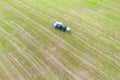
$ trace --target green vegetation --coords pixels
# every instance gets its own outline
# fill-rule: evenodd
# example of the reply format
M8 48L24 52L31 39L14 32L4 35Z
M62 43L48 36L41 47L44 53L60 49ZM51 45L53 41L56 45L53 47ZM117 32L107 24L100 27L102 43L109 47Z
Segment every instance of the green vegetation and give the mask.
M97 0L0 0L0 80L119 80L120 78L120 20L120 9L119 0L101 0L103 1ZM71 28L72 32L70 33L60 31L53 28L53 23L56 21L60 21L64 23Z

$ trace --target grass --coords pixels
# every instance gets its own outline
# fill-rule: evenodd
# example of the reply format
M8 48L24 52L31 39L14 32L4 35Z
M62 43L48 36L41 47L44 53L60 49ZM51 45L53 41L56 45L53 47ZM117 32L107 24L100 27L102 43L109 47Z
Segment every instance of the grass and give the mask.
M119 80L120 78L120 53L119 55L120 49L120 11L119 0L101 0L103 1L97 0L1 0L0 3L0 80ZM53 28L53 23L56 21L61 21L70 27L73 31L69 34L70 33L60 31Z

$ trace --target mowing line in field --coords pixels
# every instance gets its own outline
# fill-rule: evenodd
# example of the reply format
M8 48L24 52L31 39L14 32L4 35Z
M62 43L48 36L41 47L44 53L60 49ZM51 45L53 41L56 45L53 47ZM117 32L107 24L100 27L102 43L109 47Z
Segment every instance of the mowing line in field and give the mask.
M20 49L17 44L14 44L14 42L10 40L6 37L7 40L14 45L17 50L21 53L23 54L21 55L24 55L26 58L27 59L32 63L37 70L37 71L41 72L40 73L44 75L43 73L45 73L40 71L42 70L39 71L40 70L36 67L38 66L33 63L37 61L32 62L34 61L31 61L34 59L30 60L28 57L28 55L27 55L24 53L22 52L24 51ZM29 54L29 58L30 56ZM43 70L45 69L41 69ZM7 33L6 32L6 34L7 34ZM24 70L25 70L25 69L24 68Z
M12 78L8 72L7 73L5 66L4 68L4 64L0 61L0 65L4 71L7 77L9 77L10 80L12 80ZM2 53L1 50L0 52Z
M53 33L49 35L53 35L54 34L54 37L56 37L57 39L60 39L60 41L62 41L65 42L65 44L70 45L69 43L66 43L66 41L62 39L61 39L61 37L58 36L56 37L56 35ZM71 45L71 46L69 46L71 48L74 47L75 49L71 49L71 52L72 50L75 50L75 53L77 51L77 53L79 53L79 50L78 50L79 49ZM91 44L89 44L88 46L93 48L92 49L94 49L95 51L97 50L99 52L99 49L98 49L99 47L98 48L95 48L95 47L91 46ZM51 33L50 31L46 29L46 28L42 29L49 33ZM79 36L77 35L77 36L73 35L76 39L79 39ZM111 60L111 57L107 55L106 55L107 56L107 61L108 59ZM31 18L27 18L27 17L25 17L27 20L31 20ZM103 51L100 51L100 54L103 55L102 52L104 53ZM85 41L84 43L88 44L88 41ZM30 22L36 22L34 20ZM37 25L41 25L39 23ZM102 37L103 39L106 39ZM112 59L112 62L114 58ZM75 54L73 54L74 56ZM116 60L114 60L116 62ZM94 67L96 67L93 65ZM22 15L23 13L21 14ZM42 25L40 26L41 27ZM99 72L99 69L98 72ZM82 39L84 41L83 39ZM73 52L74 53L74 51ZM82 60L80 59L80 60ZM88 61L87 62L88 63ZM117 65L118 65L119 63ZM18 11L19 12L19 11ZM25 16L26 16L26 15ZM22 16L23 17L23 16ZM36 24L36 23L35 23ZM47 30L47 31L46 30ZM80 38L81 39L81 38ZM108 39L107 39L108 40ZM90 45L90 46L89 45ZM76 55L77 56L77 55ZM78 57L77 58L78 58ZM109 57L109 58L108 57ZM98 69L98 68L97 68Z
M14 28L21 34L25 35L26 33L26 37L23 38L27 38L28 43L30 40L31 39L35 41L36 43L36 45L34 44L31 43L33 42L30 42L31 44L39 49L41 49L36 46L37 45L39 43L37 39L36 40L33 36L32 37L30 33L29 35L29 33L24 31L20 26L21 25L19 25L15 23L12 24L17 25L13 27L13 25L9 24L7 25L9 25L13 28ZM27 37L28 35L30 38L30 39ZM18 30L18 28L19 28L19 29ZM28 42L28 40L29 40L29 41Z
M36 69L42 74L43 74L44 77L44 72L39 71L39 69L37 68L37 65L39 65L38 62L36 61L32 57L30 57L30 55L29 56L31 59L34 60L34 63L33 63L33 61L29 61L32 62ZM24 51L18 47L18 50L20 53L23 53L21 51ZM27 54L27 52L24 53L24 54L21 55L24 55L27 59L29 58L27 58L28 55L26 56L25 53ZM41 66L42 70L44 70ZM37 65L34 64L35 62ZM16 48L17 48L17 45L16 45ZM30 54L31 52L29 52ZM48 68L46 67L46 69ZM16 40L18 41L17 39ZM20 44L21 44L21 41ZM44 63L41 63L44 64ZM55 78L55 75L54 78ZM56 79L57 80L57 78ZM15 37L14 37L15 38ZM29 59L30 60L30 59ZM51 72L51 71L50 71Z
M10 60L8 58L9 58L4 55L5 57L4 57L7 62L11 65L10 67L12 67L13 70L16 70L11 72L11 73L10 72L7 72L11 76L11 80L13 80L14 76L12 76L12 73L15 72L14 74L16 76L16 79L19 79L19 80L26 80L23 78L22 74L18 71L15 66L14 67ZM23 68L24 71L27 72L27 71L25 71ZM7 69L6 70L7 71ZM9 73L10 73L10 74ZM28 73L27 74L28 74ZM17 75L16 75L17 74ZM15 80L15 79L14 80Z
M3 37L7 40L13 45L15 46L15 49L16 47L18 51L23 51L21 50L20 49L17 44L16 44L11 40L6 36L8 36L10 36L10 34L6 32L6 31L1 28L0 27L0 31L2 32ZM6 37L4 37L4 35L5 33ZM26 57L28 55L23 55ZM25 54L22 52L21 52L21 53ZM29 74L28 71L27 73ZM18 41L17 39L16 41ZM12 36L12 38L13 38L13 37ZM25 70L25 69L24 68L24 70Z

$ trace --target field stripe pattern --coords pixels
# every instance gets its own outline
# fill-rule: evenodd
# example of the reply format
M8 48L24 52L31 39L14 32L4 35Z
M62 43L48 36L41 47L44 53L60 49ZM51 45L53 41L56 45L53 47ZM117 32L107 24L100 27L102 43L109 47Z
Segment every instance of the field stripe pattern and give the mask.
M71 1L64 0L60 0L60 2L56 0L26 0L1 0L0 3L0 61L0 80L119 80L120 78L120 20L120 9L119 11L120 5L118 0L113 1L103 0L101 2L98 0L69 0ZM69 33L60 31L53 28L53 23L58 20L61 21L71 27L72 31Z

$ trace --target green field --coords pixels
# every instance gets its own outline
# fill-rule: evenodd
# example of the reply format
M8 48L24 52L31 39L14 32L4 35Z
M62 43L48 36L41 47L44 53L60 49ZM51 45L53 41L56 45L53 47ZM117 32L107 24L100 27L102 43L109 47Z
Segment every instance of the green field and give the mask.
M120 80L120 4L120 0L0 0L0 80ZM72 29L71 33L65 32L58 30L54 29L53 24L56 21L61 21Z

